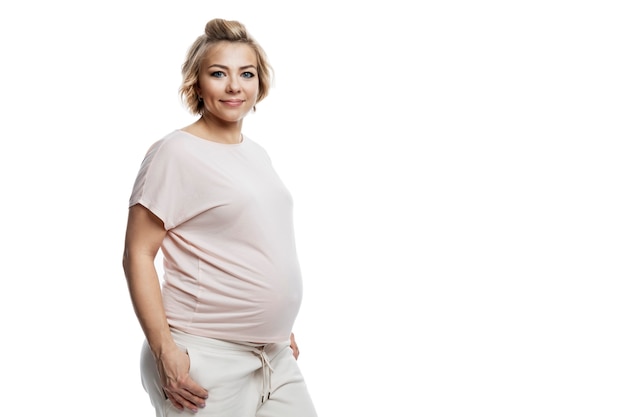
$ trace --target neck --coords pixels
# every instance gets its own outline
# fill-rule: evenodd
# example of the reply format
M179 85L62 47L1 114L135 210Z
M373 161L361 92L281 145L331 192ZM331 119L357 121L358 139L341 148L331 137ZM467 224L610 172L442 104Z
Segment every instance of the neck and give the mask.
M219 120L216 120L205 114L195 123L199 129L200 136L211 141L229 144L237 144L241 142L243 138L241 133L242 125L241 121L231 123L227 123Z

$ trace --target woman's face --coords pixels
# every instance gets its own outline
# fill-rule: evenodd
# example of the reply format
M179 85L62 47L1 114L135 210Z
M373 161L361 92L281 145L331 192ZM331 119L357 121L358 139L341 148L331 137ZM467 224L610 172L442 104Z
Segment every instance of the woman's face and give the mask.
M203 100L205 112L214 117L226 122L238 122L243 119L256 103L259 89L259 84L256 55L253 49L245 44L223 41L213 45L207 52L200 71L198 82L198 94Z

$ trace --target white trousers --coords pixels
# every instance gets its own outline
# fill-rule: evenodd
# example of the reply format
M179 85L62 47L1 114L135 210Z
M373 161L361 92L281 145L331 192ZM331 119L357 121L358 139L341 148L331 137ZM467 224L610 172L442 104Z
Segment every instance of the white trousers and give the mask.
M190 359L190 376L210 393L205 407L194 413L189 410L178 411L165 396L163 392L153 356L145 341L141 353L141 374L142 382L158 417L186 416L211 417L317 417L316 411L310 397L304 380L288 342L264 345L237 343L195 336L172 330L174 339L181 349L187 351Z

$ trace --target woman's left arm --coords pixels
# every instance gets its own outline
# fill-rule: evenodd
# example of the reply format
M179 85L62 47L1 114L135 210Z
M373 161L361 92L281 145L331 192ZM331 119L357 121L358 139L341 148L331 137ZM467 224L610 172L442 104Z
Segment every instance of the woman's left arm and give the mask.
M298 359L300 353L299 350L297 343L296 344L294 333L291 333L290 340L290 346L293 352L293 354L296 360Z

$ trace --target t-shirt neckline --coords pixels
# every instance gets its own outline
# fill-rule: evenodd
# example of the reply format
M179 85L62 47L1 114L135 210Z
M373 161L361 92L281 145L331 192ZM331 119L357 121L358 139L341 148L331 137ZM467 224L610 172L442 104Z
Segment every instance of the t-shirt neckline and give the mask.
M234 144L214 141L200 137L189 132L185 131L181 129L176 129L177 132L182 133L203 142L208 143L219 146L226 147L238 147L244 144L247 140L246 136L242 133L241 136L241 141L238 143L232 143Z

